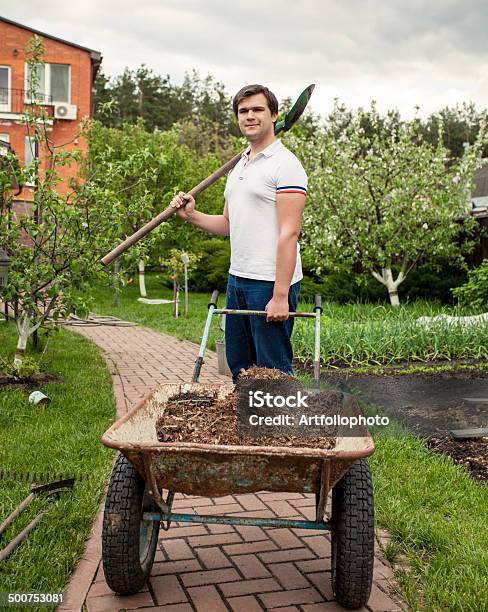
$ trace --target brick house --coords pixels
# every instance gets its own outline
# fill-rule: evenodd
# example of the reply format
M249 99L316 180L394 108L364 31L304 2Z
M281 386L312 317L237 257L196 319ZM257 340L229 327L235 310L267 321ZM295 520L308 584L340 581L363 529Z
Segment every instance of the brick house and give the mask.
M22 116L29 104L27 92L28 82L27 48L29 39L35 34L42 37L45 50L43 58L44 64L38 67L39 84L35 102L44 106L49 116L48 125L49 138L55 146L66 145L66 149L75 148L86 150L86 142L79 135L81 118L92 116L92 88L95 77L101 63L101 53L96 51L39 31L0 16L0 141L8 144L21 164L29 162L34 155L39 157L42 168L44 153L37 144L29 140L26 128L22 121ZM63 167L59 171L63 180L59 187L61 194L68 190L67 179L76 174L76 168ZM23 186L22 190L16 197L17 205L33 200L33 186Z

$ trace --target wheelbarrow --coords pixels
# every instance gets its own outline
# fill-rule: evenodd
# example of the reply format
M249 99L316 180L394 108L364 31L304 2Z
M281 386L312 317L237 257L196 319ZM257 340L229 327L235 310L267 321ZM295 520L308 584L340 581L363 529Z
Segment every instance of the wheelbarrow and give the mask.
M335 448L329 449L298 447L220 445L185 442L158 442L155 424L165 402L175 394L188 392L215 393L219 400L235 390L232 384L198 384L212 318L217 314L265 316L266 312L217 309L217 292L210 301L205 328L191 383L163 384L148 395L132 410L111 426L101 438L105 445L120 451L109 482L105 506L102 533L102 554L105 577L108 585L114 592L123 595L134 594L144 586L150 575L155 555L160 527L169 530L171 522L177 522L298 528L331 532L332 553L331 566L332 585L337 601L346 608L362 607L368 600L372 586L374 553L374 515L371 477L366 457L374 453L374 443L366 427L357 438L345 435L345 429L338 432ZM315 521L272 518L204 515L173 512L172 507L175 493L212 497L258 492L258 491L315 493ZM315 318L315 381L319 384L320 317L321 311L320 297L316 295L314 312L290 313L290 316ZM355 397L343 395L342 414L355 415L361 414ZM331 520L326 520L326 500L332 490Z

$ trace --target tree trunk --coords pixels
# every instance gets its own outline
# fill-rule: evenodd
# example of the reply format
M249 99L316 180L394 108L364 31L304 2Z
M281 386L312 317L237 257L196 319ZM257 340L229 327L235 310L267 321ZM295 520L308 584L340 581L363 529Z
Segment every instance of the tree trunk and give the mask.
M399 306L400 303L398 293L396 289L391 289L393 290L388 289L389 293L390 302L392 306Z
M375 278L387 287L389 295L391 306L398 307L400 303L397 289L399 285L405 278L405 274L402 269L399 274L396 280L393 279L391 268L382 268L381 274L375 271L371 272L374 278Z
M179 308L178 310L179 302L179 286L176 280L174 278L173 281L173 313L175 318L178 318L179 314Z
M119 305L119 260L115 258L113 270L114 290L113 304L117 306Z
M147 296L145 284L145 264L143 259L139 259L139 279L140 295L141 297L145 297Z
M23 314L20 324L18 327L19 332L19 336L16 349L14 360L14 364L17 366L21 364L25 356L25 352L28 338L30 334L31 330L30 326L31 320L31 316L27 314Z
M188 295L188 266L186 262L184 264L184 285L185 307L185 315L188 315L189 306Z

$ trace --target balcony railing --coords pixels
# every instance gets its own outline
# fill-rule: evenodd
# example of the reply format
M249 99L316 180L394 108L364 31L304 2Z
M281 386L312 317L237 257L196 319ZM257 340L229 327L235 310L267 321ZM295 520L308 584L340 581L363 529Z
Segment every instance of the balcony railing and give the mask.
M22 89L0 88L0 113L6 113L23 114L32 104L36 104L47 107L48 115L53 116L53 103L52 96L39 93L32 95L31 92Z

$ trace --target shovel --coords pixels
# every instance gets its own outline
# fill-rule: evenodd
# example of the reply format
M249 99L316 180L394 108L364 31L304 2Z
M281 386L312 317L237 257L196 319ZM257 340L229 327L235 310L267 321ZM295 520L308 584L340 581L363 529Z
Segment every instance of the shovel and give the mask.
M177 210L170 206L138 230L101 259L102 265L107 266L128 249L135 244L150 232L162 223L170 218ZM313 91L315 85L311 84L300 95L293 106L282 121L278 121L275 125L275 135L289 130L297 121L304 111ZM195 198L206 189L222 177L232 170L241 158L242 153L239 153L211 175L188 192Z

